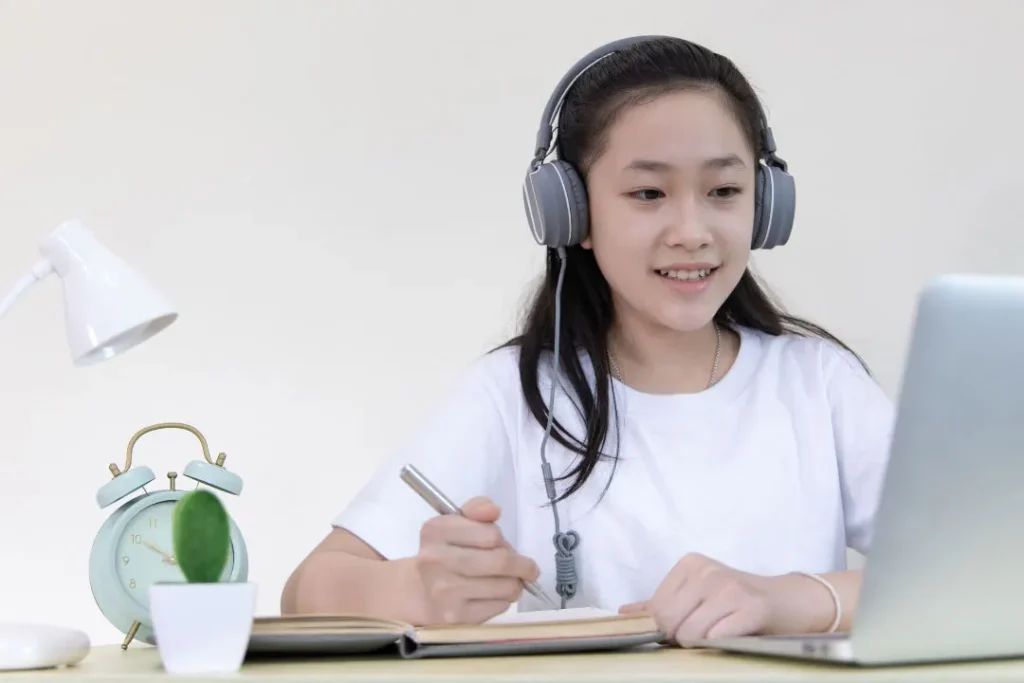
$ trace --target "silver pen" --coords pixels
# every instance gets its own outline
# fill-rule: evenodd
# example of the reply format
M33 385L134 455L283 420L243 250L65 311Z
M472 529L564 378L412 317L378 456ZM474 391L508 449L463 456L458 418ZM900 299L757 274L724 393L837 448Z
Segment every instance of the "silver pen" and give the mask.
M412 464L406 464L401 471L401 478L434 509L440 514L450 514L463 515L462 510L457 506L428 480ZM558 604L550 598L540 585L533 581L523 581L524 589L545 603L552 609L559 609Z

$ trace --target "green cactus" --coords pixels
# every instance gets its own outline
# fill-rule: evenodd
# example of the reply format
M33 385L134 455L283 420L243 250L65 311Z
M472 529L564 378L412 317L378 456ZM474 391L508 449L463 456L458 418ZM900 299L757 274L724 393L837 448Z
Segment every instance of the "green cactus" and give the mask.
M174 556L188 583L218 583L229 557L230 547L229 518L224 506L216 495L206 489L196 489L185 494L175 505L172 522Z

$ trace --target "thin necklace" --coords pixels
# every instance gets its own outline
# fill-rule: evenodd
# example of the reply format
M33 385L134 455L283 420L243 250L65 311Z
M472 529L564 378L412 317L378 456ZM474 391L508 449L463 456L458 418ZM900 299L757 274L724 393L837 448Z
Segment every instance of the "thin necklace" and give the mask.
M709 380L706 388L711 388L715 383L719 363L721 346L721 334L720 329L717 323L713 322L716 335L716 347L713 365ZM622 379L620 371L615 358L614 352L609 349L609 359L614 377L622 383Z

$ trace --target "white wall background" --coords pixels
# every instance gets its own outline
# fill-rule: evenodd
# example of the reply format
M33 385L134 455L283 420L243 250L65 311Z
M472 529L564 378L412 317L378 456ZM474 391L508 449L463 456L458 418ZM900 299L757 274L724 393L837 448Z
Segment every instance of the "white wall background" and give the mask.
M93 497L137 429L159 421L185 421L198 427L244 479L246 489L230 508L249 540L252 579L260 584L259 611L277 612L280 588L293 566L328 529L328 522L464 364L511 332L522 293L542 261L524 222L519 191L542 105L565 68L597 44L632 33L671 33L696 39L734 58L764 96L783 155L798 179L797 226L789 247L759 257L760 270L793 310L826 324L864 355L888 390L896 392L915 292L929 276L948 270L1024 272L1022 209L1024 4L1016 2L678 2L593 2L199 1L153 2L0 2L0 280L12 283L35 261L37 242L63 219L81 216L106 243L152 278L180 306L181 320L164 334L114 362L77 372L67 361L58 281L38 284L0 324L0 548L0 620L35 619L78 626L100 643L121 641L93 604L87 579L89 546L104 517ZM201 455L196 441L185 432L156 432L140 441L135 458L161 474Z

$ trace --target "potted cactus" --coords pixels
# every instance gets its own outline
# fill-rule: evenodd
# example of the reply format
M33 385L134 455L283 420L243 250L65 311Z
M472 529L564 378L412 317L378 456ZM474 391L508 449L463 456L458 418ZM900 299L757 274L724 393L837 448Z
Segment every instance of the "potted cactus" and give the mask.
M245 657L254 618L256 597L255 584L247 582L226 582L221 580L230 552L230 521L224 506L214 493L205 489L197 489L187 493L176 503L172 518L172 532L174 557L184 577L185 582L158 582L150 587L150 610L156 644L165 668L169 673L209 673L238 671Z

